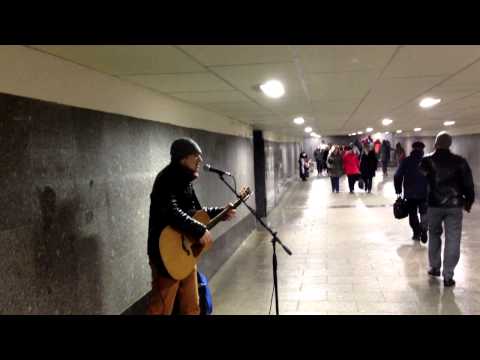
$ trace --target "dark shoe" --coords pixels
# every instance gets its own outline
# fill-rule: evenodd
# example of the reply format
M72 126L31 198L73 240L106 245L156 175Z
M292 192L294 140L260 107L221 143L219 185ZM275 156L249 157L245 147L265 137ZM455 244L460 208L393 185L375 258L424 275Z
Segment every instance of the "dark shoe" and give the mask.
M429 275L432 276L439 277L440 275L440 270L436 269L430 269L428 272Z
M416 241L420 241L420 236L419 234L415 234L412 236L412 240Z
M455 285L457 283L452 279L444 279L444 286L446 287L450 287Z
M421 235L421 239L420 237L422 243L425 243L423 244L427 243L428 239L427 231L422 231Z

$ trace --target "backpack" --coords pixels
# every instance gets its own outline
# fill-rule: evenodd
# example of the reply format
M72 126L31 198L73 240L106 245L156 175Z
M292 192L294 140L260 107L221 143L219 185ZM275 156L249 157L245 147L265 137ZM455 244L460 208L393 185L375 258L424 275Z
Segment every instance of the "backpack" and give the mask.
M200 306L200 315L211 315L213 311L213 306L212 295L210 290L208 286L208 280L205 274L204 274L199 271L197 271L198 290L199 294Z

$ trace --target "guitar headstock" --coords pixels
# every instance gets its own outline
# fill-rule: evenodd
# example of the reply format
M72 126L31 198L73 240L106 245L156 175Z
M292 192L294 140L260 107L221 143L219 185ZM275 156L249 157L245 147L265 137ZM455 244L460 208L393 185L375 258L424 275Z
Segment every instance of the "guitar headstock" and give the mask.
M243 186L241 189L239 194L240 198L240 199L244 200L248 199L248 198L251 194L251 189L247 186Z

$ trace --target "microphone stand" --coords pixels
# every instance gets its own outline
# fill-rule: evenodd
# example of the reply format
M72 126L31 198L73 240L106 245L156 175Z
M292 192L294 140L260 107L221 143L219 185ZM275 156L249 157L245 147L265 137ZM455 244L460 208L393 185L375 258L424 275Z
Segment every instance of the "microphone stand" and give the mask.
M241 199L242 202L255 217L260 224L272 235L273 256L272 260L273 272L274 287L276 310L276 315L279 315L278 288L277 277L277 265L276 247L276 243L279 243L287 254L291 256L292 252L285 246L277 236L277 232L274 232L269 226L265 224L255 210L250 207L236 192L234 188L224 179L223 174L218 174L220 179L224 182L231 191L235 194L238 199Z

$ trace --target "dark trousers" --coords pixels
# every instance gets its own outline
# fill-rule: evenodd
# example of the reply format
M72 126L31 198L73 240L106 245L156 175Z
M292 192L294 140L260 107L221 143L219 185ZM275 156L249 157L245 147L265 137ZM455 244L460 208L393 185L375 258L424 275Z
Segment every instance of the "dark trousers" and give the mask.
M331 176L330 179L331 179L332 191L333 192L339 192L339 181L340 177L336 176Z
M389 160L383 160L382 163L382 170L384 175L387 174L387 169Z
M350 193L354 191L354 187L355 183L359 178L360 177L359 174L356 174L352 175L348 175L348 181Z
M409 213L409 223L414 235L420 235L423 231L427 231L427 206L426 199L407 199L407 205ZM419 222L418 214L420 214L420 220Z
M363 177L363 178L365 185L365 191L370 192L371 192L373 180L373 177Z
M323 169L322 161L320 160L316 160L318 174L321 174Z

